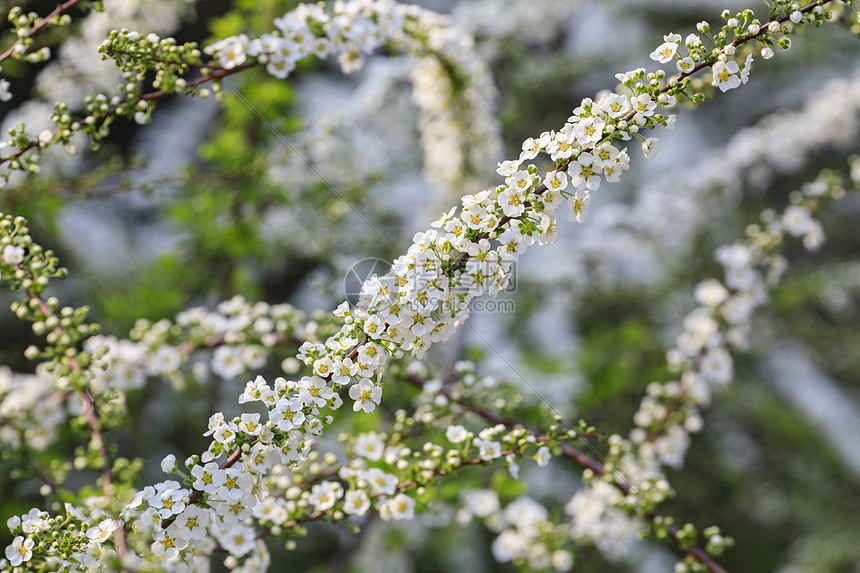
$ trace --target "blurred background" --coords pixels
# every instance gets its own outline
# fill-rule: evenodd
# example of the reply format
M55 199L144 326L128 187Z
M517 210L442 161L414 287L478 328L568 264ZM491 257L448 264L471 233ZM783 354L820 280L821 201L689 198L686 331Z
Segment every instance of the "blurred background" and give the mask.
M499 183L494 162L518 156L523 139L560 127L582 99L616 87L615 73L657 65L647 57L670 31L687 36L702 19L718 25L723 8L765 10L761 2L653 0L426 1L421 6L451 15L452 25L473 36L497 89L486 133L498 133L500 145L483 149L487 157L452 184L426 172L412 82L422 81L413 58L388 53L371 56L361 71L344 77L332 62L306 61L285 81L254 68L227 80L246 102L225 86L224 102L175 96L160 103L145 127L121 119L97 153L79 141L77 157L45 152L39 176L13 178L0 193L0 211L28 216L35 239L58 253L71 278L53 286L64 304L88 304L105 333L126 339L137 318L172 318L189 306L212 306L234 296L293 305L307 313L331 310L347 296L349 271L362 259L392 260L407 249L414 235L465 195ZM568 420L585 419L602 431L625 435L648 382L669 380L665 357L694 303L695 284L720 273L712 252L739 238L765 207L782 210L789 194L824 168L844 169L848 157L860 151L860 46L856 28L834 23L795 37L791 49L767 61L757 58L748 84L679 113L675 132L658 131L663 150L650 162L630 144L631 166L621 183L600 185L583 224L560 220L556 245L530 249L517 265L515 286L501 298L512 303L473 314L469 324L424 360L431 372L449 372L456 360L469 360L507 389L507 411L534 426L548 426L547 400ZM729 571L860 572L860 248L860 201L849 197L821 216L828 242L814 256L790 243L788 273L755 323L750 350L735 358L736 381L715 396L683 467L667 475L678 494L662 511L698 526L718 525L737 542L720 561ZM95 50L111 29L123 27L201 43L243 32L253 37L272 30L272 20L297 5L291 0L106 0L103 13L77 11L76 23L40 38L55 54L46 65L3 64L14 98L0 104L2 130L24 121L31 136L45 129L55 99L81 111L86 94L115 91L118 78ZM491 558L492 533L480 524L455 524L455 491L426 516L404 525L372 521L358 537L341 528L317 523L291 555L273 542L273 570L288 562L294 571L511 571ZM237 412L235 398L252 372L227 380L200 368L189 369L180 401L157 379L127 397L136 422L113 430L120 454L148 459L141 483L161 479L157 461L169 451L183 457L206 447L201 434L211 411ZM556 459L548 469L524 465L520 482L504 485L511 498L526 491L557 515L580 485L580 469ZM651 537L614 561L587 547L577 554L576 570L586 572L670 572L679 554ZM22 353L37 338L8 310L13 294L0 292L0 362L16 373L34 370ZM38 485L0 459L0 520L40 504ZM415 399L415 390L388 383L379 424ZM461 479L473 488L504 479L499 468L476 470ZM62 435L42 456L69 457L77 438ZM276 377L290 349L270 358L262 373ZM444 157L451 140L424 141L425 151ZM55 4L34 0L23 7L46 15ZM369 428L367 421L348 418L343 429ZM6 29L0 47L12 44Z

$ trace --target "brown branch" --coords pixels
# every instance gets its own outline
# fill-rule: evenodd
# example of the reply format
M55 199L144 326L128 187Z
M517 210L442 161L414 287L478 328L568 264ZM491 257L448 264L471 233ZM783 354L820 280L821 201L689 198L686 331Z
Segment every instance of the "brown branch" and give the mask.
M107 497L112 499L115 495L112 471L112 461L105 442L101 432L101 425L93 396L88 385L82 390L78 390L78 394L83 404L85 416L89 430L91 443L95 446L102 461L101 478L103 494ZM128 551L124 527L119 527L114 530L113 535L116 553L119 558L123 558ZM33 293L26 294L30 300L38 302L39 310L45 318L54 314L45 301L39 296ZM82 374L83 370L75 358L71 357L68 362L70 370L75 374ZM63 332L63 327L56 327L57 332Z
M444 386L439 389L439 393L461 405L477 415L494 424L501 424L509 428L520 426L540 440L544 438L548 440L549 436L538 430L506 418L496 413L470 403L461 397L454 397L450 390ZM580 466L592 470L597 476L603 476L607 474L606 464L601 463L566 442L562 442L559 447L563 456ZM696 546L685 549L687 554L706 566L711 573L728 573L703 550ZM405 380L422 389L427 382L423 379L413 375L407 375ZM675 543L680 547L679 536L679 530L673 525L669 525L666 530ZM630 490L629 484L613 480L612 485L626 496ZM645 516L652 522L664 517L655 510ZM580 436L591 436L591 434L580 434Z
M160 89L137 97L130 101L112 107L100 114L92 115L96 122L104 120L117 115L121 110L132 107L142 101L154 101L162 99L167 96L183 92L171 92ZM185 90L196 87L204 83L220 79L258 65L258 61L250 61L230 69L221 68L200 77L189 83ZM7 155L0 157L0 165L19 157L29 150L40 145L40 139L32 139L26 145ZM55 132L54 137L59 136L59 132Z
M31 29L27 37L31 38L52 23L55 19L82 1L80 0L69 0L59 5L49 14ZM5 51L0 55L0 62L4 61L14 54L16 46L22 43L22 39L19 38Z
M100 429L99 417L96 408L94 398L88 387L78 392L84 406L84 412L90 432L92 442L97 449L102 460L103 466L101 473L102 489L106 496L113 497L115 493L112 472L112 462ZM126 541L124 527L118 527L112 532L117 555L120 559L127 553L128 549Z

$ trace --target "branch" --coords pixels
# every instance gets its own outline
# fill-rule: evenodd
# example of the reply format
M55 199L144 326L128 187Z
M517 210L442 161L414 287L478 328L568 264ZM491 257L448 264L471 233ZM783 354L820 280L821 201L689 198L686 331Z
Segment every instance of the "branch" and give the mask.
M134 106L141 101L157 101L180 92L172 92L161 89L141 95L129 101L111 107L102 113L90 116L97 122L116 116L120 111ZM186 92L208 82L218 80L260 64L256 61L250 61L230 69L221 68L200 77L189 83ZM39 147L41 141L37 138L29 141L26 145L7 155L0 157L0 165L19 157L29 150ZM60 131L53 133L54 138L59 137Z
M448 388L443 386L439 389L439 393L461 405L477 415L494 424L501 424L509 428L520 426L539 439L550 439L547 435L538 430L506 418L496 413L470 403L461 397L455 397ZM604 465L566 442L561 442L560 447L562 455L580 466L591 470L597 475L602 476L606 475L607 471ZM696 545L685 550L688 555L706 566L711 573L728 573L703 550ZM669 525L666 530L680 549L678 528L673 525ZM426 381L412 374L406 376L407 381L420 388L424 387ZM628 485L614 480L612 484L626 496L630 489ZM662 520L663 516L658 511L653 511L645 516L651 521ZM579 434L583 437L592 436L589 434Z
M53 23L59 16L68 11L82 1L80 0L68 0L59 5L49 14L44 18L29 31L27 38L31 38ZM14 54L16 46L23 43L23 39L19 38L4 52L0 56L0 62L4 61Z

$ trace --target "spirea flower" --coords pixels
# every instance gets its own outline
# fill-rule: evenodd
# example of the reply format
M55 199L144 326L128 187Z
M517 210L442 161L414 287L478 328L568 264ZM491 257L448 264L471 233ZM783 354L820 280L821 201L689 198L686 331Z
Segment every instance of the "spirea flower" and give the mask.
M739 87L741 84L741 79L739 75L740 69L737 62L731 61L726 62L718 61L713 65L712 72L712 82L714 87L718 87L723 92Z
M34 543L33 539L20 536L16 536L13 540L12 544L6 547L6 557L9 561L9 564L15 567L19 566L23 563L32 559Z
M361 410L368 413L372 412L381 399L382 389L367 378L363 378L357 383L350 387L349 392L350 398L354 400L353 408L355 412Z

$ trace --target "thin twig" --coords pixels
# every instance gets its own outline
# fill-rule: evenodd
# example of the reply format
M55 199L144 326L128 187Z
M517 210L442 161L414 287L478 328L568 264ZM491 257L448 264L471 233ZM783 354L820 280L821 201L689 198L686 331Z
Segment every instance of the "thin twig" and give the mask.
M49 14L31 29L27 37L31 38L52 23L55 19L82 1L80 0L69 0L59 5ZM22 43L22 39L19 38L4 52L0 56L0 62L4 61L14 54L16 46Z

